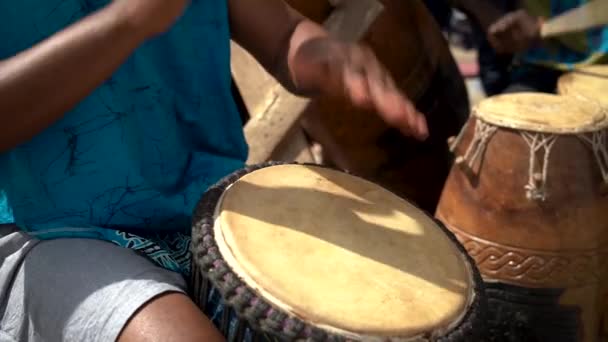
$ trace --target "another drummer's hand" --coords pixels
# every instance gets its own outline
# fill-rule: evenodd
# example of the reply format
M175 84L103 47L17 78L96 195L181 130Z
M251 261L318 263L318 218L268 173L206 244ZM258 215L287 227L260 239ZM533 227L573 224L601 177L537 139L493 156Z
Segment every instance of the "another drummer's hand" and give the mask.
M344 43L328 38L319 38L303 43L292 60L292 69L294 81L298 87L318 90L324 95L345 97L356 106L376 111L384 121L397 128L404 134L423 140L429 135L425 117L419 113L409 99L398 89L389 73L378 60L372 50L362 45Z
M532 15L524 10L518 10L507 14L490 26L488 30L488 40L498 53L508 53L510 54L522 52L530 48L540 40L541 29L542 23L542 19Z

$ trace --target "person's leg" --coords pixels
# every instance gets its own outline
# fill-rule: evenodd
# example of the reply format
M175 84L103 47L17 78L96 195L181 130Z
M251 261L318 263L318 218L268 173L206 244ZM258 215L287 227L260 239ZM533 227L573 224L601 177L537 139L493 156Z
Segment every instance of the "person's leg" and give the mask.
M205 341L211 342L216 341L221 341L224 339L211 323L188 297L180 293L170 293L160 296L152 300L139 310L128 323L120 335L119 342L131 342L140 341L144 342L185 341L190 341L194 342Z
M19 245L28 246L23 233L14 233L0 238L0 253L10 254L0 266L0 274L10 276L0 279L0 340L29 341L187 341L220 341L224 339L185 294L185 281L180 275L160 268L133 252L102 241L75 239L63 239L39 242L27 253Z

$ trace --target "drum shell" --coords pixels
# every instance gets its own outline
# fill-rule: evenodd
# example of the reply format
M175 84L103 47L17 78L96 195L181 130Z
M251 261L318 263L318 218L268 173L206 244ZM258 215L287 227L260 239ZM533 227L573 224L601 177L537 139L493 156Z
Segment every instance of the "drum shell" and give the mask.
M428 211L434 210L450 167L450 156L445 142L448 137L457 133L468 116L468 99L464 82L452 57L442 33L423 3L418 0L401 1L395 0L380 0L386 8L371 26L362 42L374 50L379 59L388 69L398 85L427 117L430 133L428 141L421 143L404 136L396 130L391 128L372 112L356 109L346 101L324 98L313 102L304 115L302 123L310 137L323 146L324 158L329 164L352 172L375 182L402 196L406 197ZM326 1L287 0L293 7L319 21L328 9L318 5Z
M475 260L486 281L504 283L525 288L566 290L560 298L561 305L580 307L584 329L579 332L581 339L594 341L599 323L597 303L602 295L602 279L605 275L608 257L608 198L602 192L602 178L592 148L575 135L559 135L550 154L546 187L548 198L544 201L527 200L524 187L529 181L530 148L518 131L499 128L489 141L480 163L474 166L471 175L458 166L453 166L441 197L436 214L457 236ZM455 151L458 156L463 156L472 140L476 118L471 118ZM537 162L543 156L537 152Z

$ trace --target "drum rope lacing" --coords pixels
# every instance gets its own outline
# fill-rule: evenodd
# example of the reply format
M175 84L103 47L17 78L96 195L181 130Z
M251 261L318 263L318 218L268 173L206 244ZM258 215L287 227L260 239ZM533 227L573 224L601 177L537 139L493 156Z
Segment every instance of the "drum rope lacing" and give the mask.
M544 201L546 198L546 187L549 159L554 144L557 140L557 135L552 135L539 133L525 132L521 132L520 134L530 148L529 165L529 178L528 183L524 187L526 191L526 197L530 200L539 200ZM543 152L543 155L540 167L542 172L536 172L536 156L539 151Z
M559 136L558 135L525 131L519 133L530 148L528 178L528 182L524 187L526 193L526 197L530 200L546 200L547 195L546 188L549 160L552 149ZM475 163L484 153L491 138L498 128L479 119L475 121L475 127L472 140L463 157L468 167L472 169ZM606 142L608 135L606 130L577 135L580 139L591 147L595 156L598 167L602 175L603 182L608 186L608 150ZM469 122L467 122L458 135L450 145L450 149L453 153L463 139L464 133L467 129ZM537 164L537 152L542 152L542 156ZM540 168L540 172L536 169Z
M490 139L497 130L497 127L488 124L482 121L478 120L475 124L474 134L473 139L466 152L464 156L464 160L467 161L468 166L472 168L479 157L483 155L486 149L488 143ZM462 131L454 142L456 145L462 138Z
M596 158L596 161L601 172L603 180L605 185L608 185L608 152L606 142L607 134L605 130L593 132L589 136L585 134L579 134L578 137L583 141L589 144L593 151Z

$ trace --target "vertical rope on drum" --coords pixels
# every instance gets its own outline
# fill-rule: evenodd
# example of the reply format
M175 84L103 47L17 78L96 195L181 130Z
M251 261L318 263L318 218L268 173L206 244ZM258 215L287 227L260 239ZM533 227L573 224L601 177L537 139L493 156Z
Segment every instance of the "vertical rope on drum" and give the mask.
M468 163L469 168L473 168L474 165L477 160L485 151L487 144L489 140L497 130L497 127L491 125L484 122L480 120L477 120L475 126L474 135L472 140L464 156L464 160Z
M598 131L590 133L590 137L585 134L579 134L578 137L582 140L590 145L593 151L605 185L608 185L608 154L606 142L607 135L605 130Z
M468 120L463 126L459 133L454 140L450 143L449 148L450 152L454 152L456 148L460 143L461 142L464 135L464 133L470 124L471 120Z
M539 133L522 132L521 135L530 148L529 167L529 177L528 184L524 187L526 191L526 197L530 200L540 200L544 201L546 198L546 186L550 153L554 144L557 140L557 136ZM544 153L541 163L541 173L536 172L536 153L542 149Z

